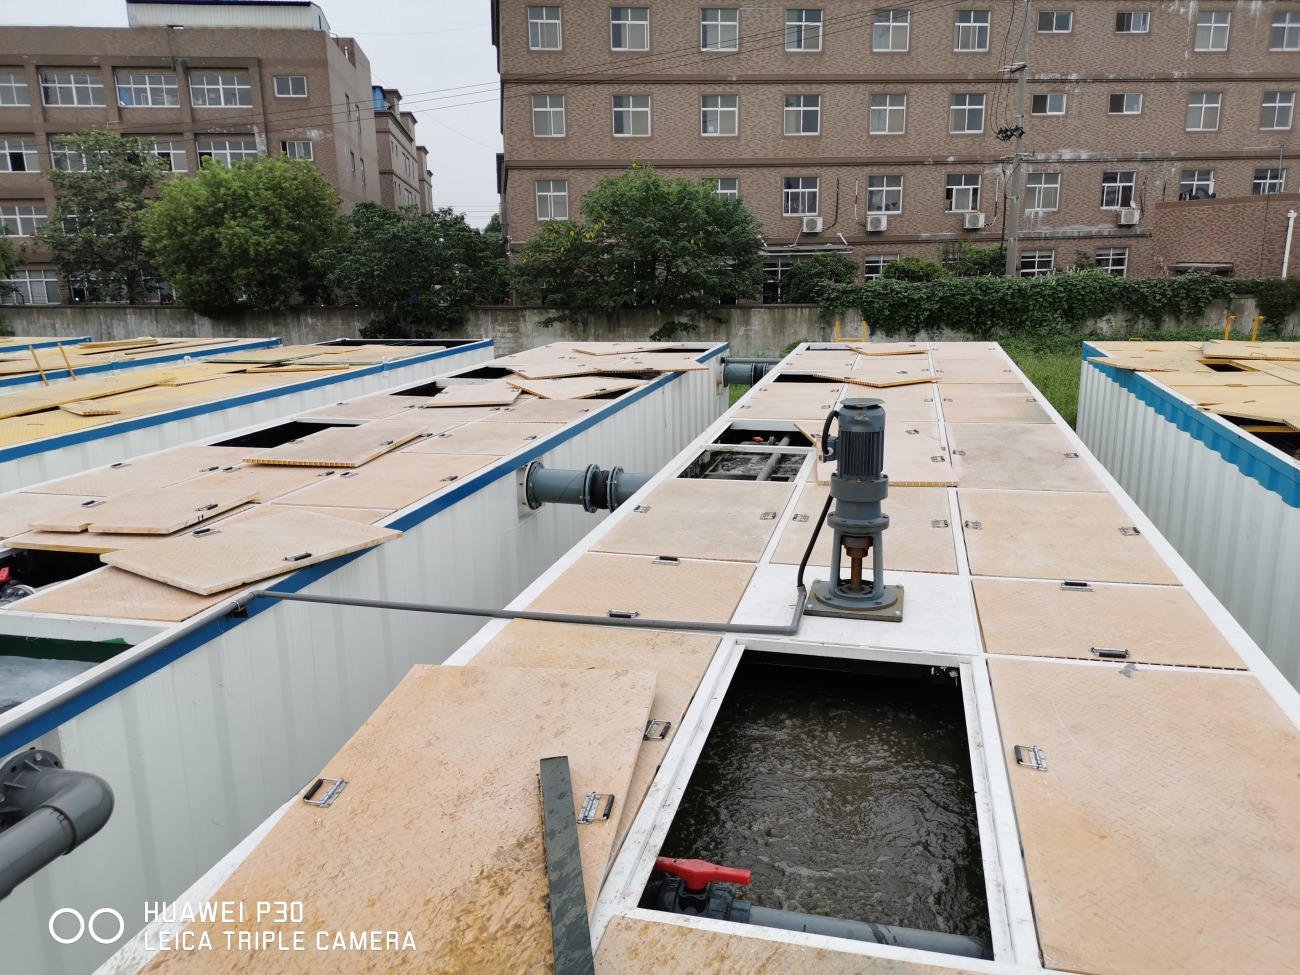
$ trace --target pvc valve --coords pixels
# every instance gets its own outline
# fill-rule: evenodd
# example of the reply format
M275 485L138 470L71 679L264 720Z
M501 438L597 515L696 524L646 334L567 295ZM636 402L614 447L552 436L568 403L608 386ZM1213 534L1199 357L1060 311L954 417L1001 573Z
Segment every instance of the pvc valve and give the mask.
M655 862L655 869L674 875L682 879L688 889L697 890L704 889L709 882L719 881L747 885L751 882L751 871L747 870L716 865L700 859L658 857Z

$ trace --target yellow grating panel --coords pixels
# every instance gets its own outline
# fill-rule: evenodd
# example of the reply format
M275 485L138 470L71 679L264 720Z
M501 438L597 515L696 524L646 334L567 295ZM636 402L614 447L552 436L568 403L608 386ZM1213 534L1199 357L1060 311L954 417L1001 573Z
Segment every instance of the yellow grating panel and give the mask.
M50 411L0 419L0 446L29 443L49 437L91 429L114 420L112 416L95 416L81 417L55 409Z
M201 596L115 568L104 568L76 578L71 581L12 605L22 611L63 616L105 617L170 622L180 622L230 598L230 594Z
M507 381L511 386L538 397L552 400L588 398L636 389L647 384L650 380L626 378L612 378L604 376L574 378L529 380L516 378Z
M843 387L841 383L773 383L751 390L737 407L734 419L738 422L753 419L823 420L838 402Z
M97 499L91 495L73 496L66 494L49 494L17 492L0 496L0 538L12 537L28 531L32 520L39 520L50 515L67 511L69 507Z
M173 374L152 370L134 372L131 376L78 379L65 381L22 392L0 393L0 418L11 417L55 408L61 404L96 399L122 392L154 386L171 379Z
M408 418L404 415L393 419L376 421L352 427L329 427L295 441L250 454L244 459L254 463L332 467L357 467L423 435L433 423L422 423L421 418Z
M138 337L124 340L98 341L92 341L80 344L80 348L87 352L102 352L149 348L160 344L158 339L150 337Z
M178 448L136 459L128 460L41 486L40 490L47 493L107 497L138 488L162 488L241 462L241 458L249 453L248 448L200 446Z
M1292 973L1300 952L1300 843L1291 825L1300 806L1300 735L1257 681L1250 676L994 658L989 668L1045 967L1075 972L1200 975ZM1039 746L1047 764L1046 772L1017 766L1012 750L1016 744Z
M79 416L105 416L119 414L120 410L105 404L90 401L86 402L61 403L59 408L64 411Z
M196 482L160 489L146 488L120 493L103 502L88 506L69 501L66 510L31 519L30 524L33 530L76 532L87 530L106 533L149 534L168 534L199 523L237 506L253 500L254 491L243 488L225 488Z
M1050 423L1049 417L1026 387L1021 384L941 384L938 389L945 421L951 423Z
M344 363L311 363L304 361L296 361L291 363L250 366L247 371L249 375L256 375L292 373L341 372L353 369L351 365Z
M401 413L405 410L422 407L430 401L430 397L415 396L386 395L380 394L318 408L298 415L300 417L309 417L323 419L363 420L384 419Z
M482 420L459 426L450 431L422 439L404 449L405 454L477 454L499 456L511 454L560 429L563 424L555 423L501 423L494 420Z
M401 451L376 459L357 470L334 476L279 498L280 504L298 506L374 508L396 511L450 487L455 482L476 470L495 462L497 458L487 456L417 454Z
M297 346L281 346L272 348L249 350L211 357L208 361L218 363L255 364L265 364L290 361L320 354L322 350L321 346L299 345Z
M1009 489L1031 487L1037 490L1083 491L1105 491L1104 487L1084 458L1063 434L1053 424L979 424L949 423L946 428L960 482L963 487Z
M504 382L488 382L445 385L424 405L428 408L466 407L511 405L517 398L520 392Z

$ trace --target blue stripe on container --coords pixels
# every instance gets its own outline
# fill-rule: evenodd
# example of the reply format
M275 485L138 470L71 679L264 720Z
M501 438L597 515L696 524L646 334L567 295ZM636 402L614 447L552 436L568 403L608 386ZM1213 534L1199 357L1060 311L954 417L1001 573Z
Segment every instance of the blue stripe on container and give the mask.
M60 379L79 378L116 369L137 369L181 360L187 357L200 360L206 357L271 347L281 344L282 339L272 338L205 350L178 351L170 354L144 359L75 367L76 377L72 376L67 369L45 370L45 378L50 379ZM43 382L39 374L0 379L0 387L28 385Z

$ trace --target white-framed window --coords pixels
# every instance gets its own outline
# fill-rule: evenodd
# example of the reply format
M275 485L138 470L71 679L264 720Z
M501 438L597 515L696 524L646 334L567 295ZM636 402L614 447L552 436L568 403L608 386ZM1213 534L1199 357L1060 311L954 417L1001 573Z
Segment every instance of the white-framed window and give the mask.
M823 11L819 9L795 8L788 8L786 12L785 29L785 51L820 51L822 47L822 29Z
M1260 123L1260 128L1266 130L1288 130L1292 128L1296 96L1296 92L1274 91L1265 91L1262 97Z
M554 94L532 95L533 136L541 138L556 138L566 136L564 95Z
M185 172L189 169L185 141L180 138L166 138L140 137L141 150L155 155L164 161L166 168L173 172Z
M34 139L9 137L0 139L0 172L38 172L40 168L37 149Z
M874 280L881 277L885 267L889 264L899 260L900 254L869 254L864 256L864 280Z
M981 178L979 174L958 174L946 176L946 210L953 212L972 212L978 210Z
M537 180L535 186L537 219L541 221L560 220L568 220L568 189L566 180Z
M738 8L707 8L700 11L700 41L701 51L738 51Z
M289 140L280 142L282 154L292 159L310 161L314 160L312 141L306 140Z
M40 77L43 103L47 106L104 106L106 102L102 76L97 72L41 72Z
M89 170L89 161L85 155L74 149L56 140L50 140L49 147L52 168L58 171L71 172L83 172Z
M30 98L26 75L18 70L0 70L0 106L30 106Z
M906 94L881 94L870 96L869 133L875 135L904 135L906 120Z
M958 93L952 95L950 110L950 133L957 134L982 133L984 128L985 94Z
M357 174L357 160L355 151L350 150L349 153L350 166L349 170L349 174L351 178L355 179ZM200 153L200 158L202 158L202 153Z
M961 10L955 12L954 27L954 50L965 52L986 52L989 47L990 19L990 10Z
M1133 196L1136 175L1136 171L1108 171L1103 173L1102 182L1102 194L1101 209L1114 209L1127 208L1133 206Z
M364 156L359 161L361 186L364 188L367 182Z
M881 176L869 176L867 180L867 205L866 209L868 213L896 213L901 212L903 185L903 177L899 175L883 175Z
M612 95L612 116L613 134L618 137L648 137L651 133L651 104L649 95Z
M1194 51L1227 51L1231 13L1227 11L1201 11L1197 15Z
M1271 28L1269 50L1278 51L1300 51L1300 12L1290 11L1275 13Z
M910 36L910 11L905 9L876 10L873 28L873 52L906 52L909 48Z
M1270 167L1272 168L1257 168L1254 173L1252 188L1252 195L1266 195L1277 194L1285 192L1285 186L1286 168Z
M736 136L738 132L738 95L702 95L700 112L701 136Z
M784 99L784 134L793 136L816 135L820 133L820 95L786 95Z
M817 215L819 203L819 177L806 177L784 177L783 182L783 215L790 216Z
M715 179L715 195L731 199L738 199L739 195L738 181L738 177L725 177Z
M48 216L45 205L4 203L0 205L0 223L3 227L2 236L13 237L32 237L39 227L47 222Z
M215 73L213 74L190 74L189 79L190 96L192 105L196 107L250 106L252 102L250 81L248 75L243 73Z
M179 90L176 75L169 73L145 73L117 72L115 76L118 104L122 107L175 107L180 105Z
M1054 273L1054 250L1026 250L1021 253L1020 260L1020 277L1028 277L1045 276Z
M612 7L610 11L611 49L617 51L649 51L649 9L644 7Z
M1222 96L1221 92L1189 91L1186 119L1186 131L1214 131L1218 130Z
M298 75L289 75L287 76L274 76L273 80L275 96L281 98L306 98L308 94L306 76Z
M1034 115L1060 116L1065 114L1066 98L1066 92L1050 92L1048 93L1039 93L1031 95L1030 113Z
M1214 187L1215 183L1213 169L1182 169L1179 187L1179 200L1185 200L1206 199L1214 197L1215 193Z
M204 159L211 158L228 167L242 161L255 161L258 157L257 140L250 138L228 138L226 139L201 139L197 141L197 150L200 167Z
M61 298L57 274L49 270L16 270L4 281L16 288L16 293L7 293L0 296L0 304L16 305L21 304L60 304Z
M1025 195L1025 211L1056 211L1059 207L1059 200L1061 177L1060 172L1030 172L1026 174Z
M1122 11L1116 13L1115 30L1118 33L1145 34L1149 32L1149 11Z
M527 8L529 27L529 45L531 50L560 50L562 46L562 31L561 10L560 6L530 6Z
M1128 262L1128 248L1099 248L1095 255L1096 267L1106 271L1113 276L1126 277Z
M1138 92L1128 92L1126 93L1110 93L1108 104L1108 113L1114 115L1141 115L1143 98L1142 93Z
M1057 11L1039 11L1037 21L1037 33L1072 33L1072 11Z

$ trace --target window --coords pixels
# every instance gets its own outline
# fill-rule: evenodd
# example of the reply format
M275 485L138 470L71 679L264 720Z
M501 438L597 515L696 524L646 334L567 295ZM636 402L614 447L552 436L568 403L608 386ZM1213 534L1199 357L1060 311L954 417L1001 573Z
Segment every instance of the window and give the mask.
M1270 91L1264 91L1262 100L1260 128L1267 130L1290 130L1292 123L1296 96L1296 92Z
M0 172L36 172L40 169L35 141L31 139L12 138L0 139Z
M1231 14L1227 11L1216 11L1214 12L1201 12L1197 15L1194 51L1227 51L1230 19Z
M280 145L282 154L292 159L298 159L308 161L313 161L313 146L311 141L303 140L299 141L282 141Z
M701 99L701 134L707 136L734 136L738 134L738 95L703 95Z
M738 178L733 177L731 178L719 178L715 180L716 187L715 194L719 196L731 199L738 199L739 194L738 185Z
M61 300L57 276L54 271L42 270L19 270L13 272L12 276L4 281L16 288L16 293L0 295L0 304L59 304Z
M349 176L355 180L357 173L356 155L354 151L349 151L350 163L350 169Z
M618 51L649 51L649 8L613 7L611 11L611 49Z
M164 73L152 74L118 73L115 78L119 107L178 107L180 102L177 80L174 74Z
M185 172L188 168L186 145L183 139L156 139L149 137L144 137L140 141L142 151L152 153L162 159L167 169L173 172Z
M1020 277L1026 277L1045 276L1054 273L1054 250L1030 250L1022 252L1020 259Z
M1025 195L1025 211L1056 211L1059 206L1059 198L1061 174L1053 172L1030 172L1026 174Z
M1218 129L1222 93L1194 91L1189 93L1189 97L1185 128L1189 131L1214 131Z
M34 235L37 228L47 222L48 216L44 205L12 204L0 204L0 225L3 225L3 236L12 237L30 237Z
M1286 172L1285 168L1261 168L1255 170L1252 188L1252 195L1265 195L1276 194L1285 192L1285 180Z
M905 130L906 106L906 94L885 94L871 96L870 106L869 127L870 134L903 134Z
M1141 113L1143 97L1141 93L1132 92L1128 93L1110 93L1108 112L1114 115L1137 115Z
M978 210L980 185L981 178L979 174L964 174L960 175L948 175L946 182L946 210L954 212L970 212Z
M1070 33L1072 29L1072 11L1039 11L1037 25L1037 33Z
M1101 248L1096 251L1096 267L1105 270L1112 275L1120 277L1126 277L1128 258L1128 248Z
M612 97L613 113L613 135L618 136L644 137L650 135L650 95L625 95Z
M105 99L102 76L97 73L77 73L43 72L40 76L43 103L48 106L105 106Z
M1133 191L1135 183L1135 171L1103 172L1101 209L1115 209L1131 207L1133 203Z
M30 105L28 87L25 74L17 71L0 71L0 106L26 106Z
M1031 114L1060 116L1065 114L1066 94L1054 92L1050 93L1035 94L1031 95Z
M1143 11L1127 11L1116 13L1115 29L1117 33L1146 34L1149 30L1149 12Z
M1179 199L1184 200L1206 199L1214 197L1214 169L1183 169L1181 173Z
M899 254L869 254L864 256L864 279L873 280L882 276L885 266L899 259Z
M192 104L196 107L252 106L251 89L248 74L192 74L189 78L190 95Z
M982 133L984 126L984 110L985 96L981 94L963 94L953 94L950 112L950 133Z
M873 31L873 50L879 52L906 52L909 47L910 13L908 10L876 10Z
M72 172L83 172L89 170L89 162L85 156L73 149L61 143L52 140L49 145L52 168L59 171Z
M528 10L529 30L529 45L531 50L560 50L562 45L561 10L559 6L529 6Z
M818 211L818 199L819 177L786 177L783 181L783 214L789 216L815 215Z
M568 220L568 204L567 181L563 180L538 180L536 184L536 203L537 217L538 221L561 220Z
M784 113L784 134L789 135L818 135L820 130L820 95L786 95Z
M785 51L820 51L822 47L822 9L787 9L785 28Z
M553 138L565 136L565 111L563 95L532 95L533 132L535 137Z
M1292 51L1300 51L1300 12L1276 13L1272 23L1269 50Z
M990 11L957 11L955 15L954 34L954 51L976 52L987 51L989 46Z
M275 76L273 80L275 96L283 98L307 98L307 77L294 75L296 76Z
M902 175L869 176L867 182L867 213L896 213L901 211L902 191Z
M200 139L197 143L198 156L201 166L204 159L210 158L227 167L243 161L255 161L258 157L257 142L253 139Z
M359 159L361 184L363 188L366 186L366 170L364 158Z
M700 29L701 49L707 51L738 51L738 9L701 9Z

